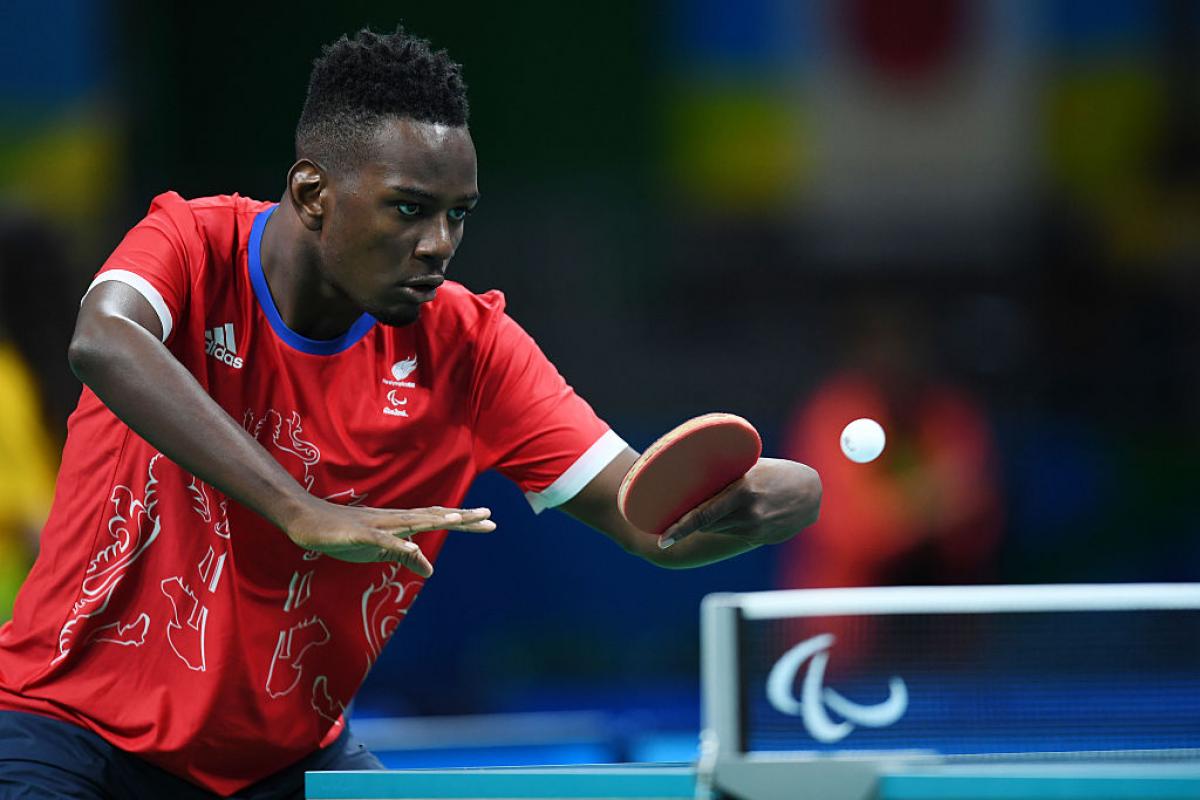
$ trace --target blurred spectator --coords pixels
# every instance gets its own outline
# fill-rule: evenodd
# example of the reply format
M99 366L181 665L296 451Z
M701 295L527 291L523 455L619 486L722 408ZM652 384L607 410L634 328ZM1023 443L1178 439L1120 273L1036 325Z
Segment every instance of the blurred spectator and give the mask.
M782 456L801 459L819 469L825 489L820 522L781 548L777 583L784 588L917 584L949 584L985 581L992 577L997 546L1003 526L995 444L984 411L965 390L937 376L930 362L922 320L898 304L869 308L858 319L856 341L845 369L833 375L793 412ZM864 465L851 462L840 451L840 432L847 423L862 416L878 420L887 433L887 448L876 461Z
M75 287L62 246L48 227L23 215L0 214L0 407L5 411L0 416L0 622L11 616L12 600L36 554L37 537L51 503L59 449L65 434L65 420L80 391L67 366L65 356L76 301L71 300Z

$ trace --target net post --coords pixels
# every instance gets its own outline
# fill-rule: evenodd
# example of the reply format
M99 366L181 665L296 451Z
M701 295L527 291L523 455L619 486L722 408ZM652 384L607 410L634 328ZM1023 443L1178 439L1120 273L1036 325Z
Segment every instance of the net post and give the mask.
M710 798L713 792L713 777L719 760L741 750L741 718L740 699L742 694L738 672L740 647L738 639L739 609L736 595L729 592L707 595L701 603L701 660L702 720L696 798Z

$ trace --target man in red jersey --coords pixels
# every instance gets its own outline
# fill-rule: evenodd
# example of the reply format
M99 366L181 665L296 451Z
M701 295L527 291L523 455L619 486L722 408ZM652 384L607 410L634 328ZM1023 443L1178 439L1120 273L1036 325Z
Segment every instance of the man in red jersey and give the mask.
M0 793L22 785L26 796L295 797L302 793L304 770L379 767L345 729L344 710L426 578L448 531L493 531L488 509L457 509L476 474L496 468L521 486L536 511L556 506L610 537L627 550L668 568L700 565L790 537L817 518L821 487L814 471L796 462L764 459L734 488L686 516L668 534L678 542L666 550L622 520L614 502L619 482L637 455L572 390L505 310L500 292L474 294L444 276L480 193L459 65L403 31L384 36L365 31L332 44L316 62L296 136L297 155L279 205L230 196L186 200L171 192L159 196L103 266L83 300L68 358L86 387L71 422L53 510L42 537L42 552L0 637Z

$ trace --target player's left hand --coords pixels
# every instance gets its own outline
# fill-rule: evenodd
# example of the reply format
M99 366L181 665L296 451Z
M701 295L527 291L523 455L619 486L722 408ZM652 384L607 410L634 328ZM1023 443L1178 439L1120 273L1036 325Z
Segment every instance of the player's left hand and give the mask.
M806 465L783 459L762 458L743 477L709 500L686 514L663 533L659 540L659 547L668 547L698 531L733 536L752 544L773 544L786 541L817 520L822 496L821 482L816 471Z

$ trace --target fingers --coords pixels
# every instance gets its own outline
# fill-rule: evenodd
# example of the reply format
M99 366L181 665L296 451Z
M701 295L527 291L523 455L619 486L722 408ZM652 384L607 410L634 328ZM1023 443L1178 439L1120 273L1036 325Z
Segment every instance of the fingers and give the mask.
M495 523L489 519L491 512L488 508L458 509L435 507L406 510L396 510L326 504L322 515L286 532L299 547L353 563L361 563L378 561L400 563L420 576L427 577L433 573L432 563L408 537L425 531L452 530L486 534L496 529Z
M451 530L474 533L486 533L494 531L497 527L495 522L491 520L484 520L479 522L461 525L450 528Z
M396 536L406 536L422 532L437 530L451 530L476 533L484 533L494 531L497 525L489 519L491 511L487 508L465 509L452 509L429 508L423 509L390 511L379 509L372 509L380 516L378 520L373 521L374 526Z
M409 540L395 537L381 532L376 538L376 544L381 550L381 556L380 561L399 563L416 574L426 578L430 577L433 572L432 564L417 545Z
M658 540L658 548L666 549L696 532L703 530L713 532L724 518L740 509L743 503L740 491L745 479L740 479L716 495L687 513L662 533Z
M490 509L483 507L471 509L454 509L449 511L461 515L463 523L469 523L487 520L490 518L491 513Z
M450 516L457 514L460 518L459 522L441 526L446 529L465 532L490 532L496 530L496 525L490 518L491 511L487 508L477 508L468 510L455 510Z

